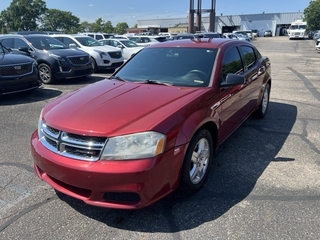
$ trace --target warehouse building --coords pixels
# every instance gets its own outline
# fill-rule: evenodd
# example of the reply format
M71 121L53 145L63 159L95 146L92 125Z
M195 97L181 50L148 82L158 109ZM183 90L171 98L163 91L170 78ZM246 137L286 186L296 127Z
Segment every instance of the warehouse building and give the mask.
M214 28L216 32L223 33L231 32L237 30L257 30L262 37L265 30L271 30L274 36L286 35L286 30L292 22L299 19L303 19L303 12L291 12L289 13L267 13L255 14L233 15L225 15L215 16ZM134 30L135 33L139 32L139 33L143 32L153 34L157 34L161 32L178 33L182 33L189 32L189 17L184 18L156 19L137 20L137 24L138 28ZM202 15L201 22L201 29L199 29L195 26L195 31L209 31L210 27L210 18ZM130 29L128 29L128 33L130 33Z

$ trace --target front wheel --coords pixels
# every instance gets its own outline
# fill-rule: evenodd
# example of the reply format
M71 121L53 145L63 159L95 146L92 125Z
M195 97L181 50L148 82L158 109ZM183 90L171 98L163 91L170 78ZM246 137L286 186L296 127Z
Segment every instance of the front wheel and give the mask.
M98 71L98 67L96 62L94 58L90 59L92 60L92 63L93 73L97 73Z
M51 67L44 63L40 63L38 67L40 80L44 83L46 84L50 84L54 82L54 80L55 80L53 75L52 72Z
M180 183L180 188L183 192L190 193L198 191L205 183L212 165L213 153L214 153L213 140L211 134L208 130L204 129L195 134L189 145L187 150L182 168Z
M267 112L268 106L269 106L270 88L270 84L267 84L263 93L263 96L260 103L259 107L254 113L254 117L259 118L264 118Z

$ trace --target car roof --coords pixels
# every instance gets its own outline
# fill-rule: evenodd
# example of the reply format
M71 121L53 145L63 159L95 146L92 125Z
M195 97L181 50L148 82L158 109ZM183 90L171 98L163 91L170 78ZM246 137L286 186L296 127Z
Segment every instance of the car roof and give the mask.
M240 44L242 45L246 44L248 45L252 45L251 43L243 41L239 42L231 39L225 38L197 38L195 39L182 39L178 41L169 41L161 42L161 43L148 46L148 48L167 47L185 47L206 48L219 48L224 45Z
M60 36L75 37L85 37L83 38L91 37L84 34L54 34L50 36Z

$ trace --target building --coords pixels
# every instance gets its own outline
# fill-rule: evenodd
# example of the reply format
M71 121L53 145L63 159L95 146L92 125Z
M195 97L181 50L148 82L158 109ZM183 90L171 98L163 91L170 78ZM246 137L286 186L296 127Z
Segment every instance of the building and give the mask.
M272 30L274 36L286 35L286 31L292 22L298 19L303 19L303 12L292 12L290 13L267 13L255 14L233 15L221 15L215 17L215 30L220 33L231 32L237 30L257 30L262 37L265 30ZM137 23L138 29L140 28L151 33L156 34L160 32L181 33L188 32L188 22L189 18L188 17L184 18L156 19L142 20L138 20ZM202 16L201 21L201 29L196 29L196 31L209 31L209 27L210 21L209 17ZM127 31L130 32L130 29Z

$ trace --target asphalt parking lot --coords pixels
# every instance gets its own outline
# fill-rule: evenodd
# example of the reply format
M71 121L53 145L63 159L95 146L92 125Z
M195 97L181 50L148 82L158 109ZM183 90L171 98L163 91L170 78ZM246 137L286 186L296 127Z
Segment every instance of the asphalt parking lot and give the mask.
M319 76L320 54L315 51L313 40L290 40L286 37L262 38L253 42L263 54L271 59L273 79L270 100L269 112L264 120L249 119L222 145L215 155L216 163L204 188L193 196L182 196L176 193L147 208L131 211L106 209L89 206L82 202L58 193L35 176L29 142L31 134L36 128L41 108L52 100L78 88L102 79L111 73L95 74L89 78L68 80L54 85L46 85L33 92L0 98L0 124L1 130L0 147L0 239L128 239L132 240L151 239L181 240L186 239L320 239L320 85Z

